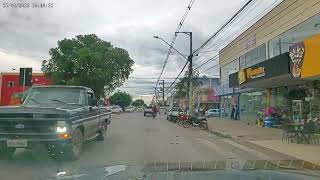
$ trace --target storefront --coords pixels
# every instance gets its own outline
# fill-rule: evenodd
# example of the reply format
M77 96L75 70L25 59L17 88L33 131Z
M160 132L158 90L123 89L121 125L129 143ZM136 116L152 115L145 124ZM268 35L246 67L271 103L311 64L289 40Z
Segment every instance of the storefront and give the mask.
M258 116L258 112L262 112L264 116L268 116L266 109L271 108L270 113L277 117L277 121L293 121L297 122L301 121L305 121L309 119L320 119L320 35L316 35L298 43L294 44L289 47L289 52L282 54L265 61L239 71L229 76L229 83L230 87L235 89L234 92L239 94L240 118L246 120L255 120Z
M297 121L309 119L320 119L320 50L320 35L315 35L289 47L290 63L291 74L294 79L303 80L307 80L308 82L305 87L301 87L301 90L296 92L297 96L293 101L292 105L293 111L293 120Z
M240 107L239 111L241 120L255 121L262 114L264 114L266 108L271 107L282 112L287 114L289 116L288 112L289 112L288 106L289 98L288 89L295 87L305 86L307 82L300 79L296 79L291 76L290 72L290 62L289 53L285 53L280 55L247 68L241 70L229 76L229 85L234 88L235 88L235 92L239 94L239 101L238 106Z
M221 117L227 118L225 117L230 117L230 112L232 105L238 104L237 103L237 96L235 96L233 89L234 88L230 88L229 85L225 84L227 85L221 85L214 88L216 89L214 89L218 97L219 95L220 99L220 113Z

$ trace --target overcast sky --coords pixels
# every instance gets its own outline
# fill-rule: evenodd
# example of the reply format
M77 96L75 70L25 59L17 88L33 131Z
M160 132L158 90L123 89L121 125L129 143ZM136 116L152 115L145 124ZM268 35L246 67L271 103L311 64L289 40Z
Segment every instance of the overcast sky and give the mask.
M128 50L131 57L135 62L134 69L131 77L158 77L165 58L168 47L160 41L152 38L155 34L170 42L173 34L190 0L103 0L99 1L91 0L36 0L9 1L26 3L39 2L53 3L53 8L7 8L3 7L3 3L10 2L1 0L0 21L0 71L11 71L12 68L31 67L36 71L40 70L42 59L49 59L48 52L49 49L56 46L57 41L66 38L71 38L79 34L89 34L94 33L104 40L109 41L114 45ZM193 31L194 49L198 47L209 37L247 1L245 0L195 0L190 12L182 28L182 31ZM151 87L156 80L149 80L151 85L147 89L145 80L129 79L122 89L127 89L135 98L149 94L153 92ZM170 58L164 72L164 77L176 77L181 68L186 61L175 53ZM183 35L179 35L174 46L183 53L187 55L189 51L188 37ZM218 69L213 69L207 74L212 75L218 74ZM208 56L214 55L216 52L205 54ZM265 2L272 2L268 0L261 0ZM253 10L259 11L254 6ZM146 96L145 99L151 98ZM136 86L144 86L139 88Z

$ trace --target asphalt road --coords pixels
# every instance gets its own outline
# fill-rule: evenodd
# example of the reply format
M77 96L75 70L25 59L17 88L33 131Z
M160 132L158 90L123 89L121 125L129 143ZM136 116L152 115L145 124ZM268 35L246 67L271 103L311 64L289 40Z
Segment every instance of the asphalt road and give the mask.
M60 171L71 170L86 167L101 167L120 164L129 165L142 164L154 162L199 162L208 161L237 159L242 160L265 159L272 158L267 155L237 143L231 140L213 135L196 127L186 128L180 127L176 124L170 122L165 119L165 115L158 115L155 120L151 117L143 117L143 113L122 113L113 115L111 124L108 129L108 134L106 139L102 142L92 140L84 145L84 149L81 159L72 162L56 161L48 158L45 149L41 147L35 151L21 149L17 150L12 160L0 160L0 179L37 179L34 177L42 177L53 174Z

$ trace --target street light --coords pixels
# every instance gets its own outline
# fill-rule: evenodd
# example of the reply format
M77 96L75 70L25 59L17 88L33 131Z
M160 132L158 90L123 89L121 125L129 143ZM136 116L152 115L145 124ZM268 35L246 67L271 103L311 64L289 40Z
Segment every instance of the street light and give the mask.
M158 36L152 36L156 39L158 39L162 41L166 44L171 48L173 49L185 59L188 60L188 58L183 54L175 48L172 46L166 41L162 38Z

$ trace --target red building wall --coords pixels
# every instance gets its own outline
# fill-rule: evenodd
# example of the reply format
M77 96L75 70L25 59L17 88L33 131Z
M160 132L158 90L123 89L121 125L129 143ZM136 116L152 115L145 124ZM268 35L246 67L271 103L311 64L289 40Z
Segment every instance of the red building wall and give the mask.
M0 105L13 105L20 104L20 98L18 98L18 94L23 92L23 86L20 86L19 81L19 73L1 73L0 76L0 101ZM40 73L33 73L32 78L32 84L35 85L45 85L52 84L52 81L44 77L44 74ZM25 91L29 89L31 87L27 86L26 85L25 90ZM10 82L11 84L12 85L10 88ZM12 84L13 82L14 84L13 86Z

